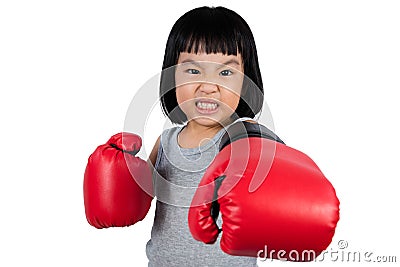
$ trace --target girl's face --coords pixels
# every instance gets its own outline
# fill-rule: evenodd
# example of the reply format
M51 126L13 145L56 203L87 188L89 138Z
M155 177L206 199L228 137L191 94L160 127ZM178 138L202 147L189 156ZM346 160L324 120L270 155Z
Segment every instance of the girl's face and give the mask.
M243 62L240 54L234 55L225 55L221 53L210 54L202 53L193 53L181 52L179 58L175 73L176 91L176 95L179 106L188 118L189 123L194 122L206 126L212 126L220 124L228 119L235 111L239 102L244 78L243 71Z

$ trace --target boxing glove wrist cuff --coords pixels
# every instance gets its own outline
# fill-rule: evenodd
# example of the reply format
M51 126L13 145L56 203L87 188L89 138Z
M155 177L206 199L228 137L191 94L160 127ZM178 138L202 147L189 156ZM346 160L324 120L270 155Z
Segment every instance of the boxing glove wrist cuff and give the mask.
M269 139L284 144L284 142L273 132L266 127L260 124L256 123L252 123L244 121L239 121L229 126L226 132L223 136L220 143L219 149L220 151L225 147L231 143L240 139L251 137L257 137Z

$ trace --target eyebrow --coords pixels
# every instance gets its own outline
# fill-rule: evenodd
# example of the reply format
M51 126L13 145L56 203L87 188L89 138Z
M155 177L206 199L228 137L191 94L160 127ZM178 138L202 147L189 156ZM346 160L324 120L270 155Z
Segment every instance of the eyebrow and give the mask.
M220 64L220 63L217 64L224 65L230 65L234 64L235 65L240 66L240 63L235 59L231 59L225 62ZM191 59L187 59L183 61L182 60L181 64L186 63L190 63L199 67L201 67L199 63L197 63L202 61L196 61Z
M227 65L228 65L232 64L240 66L239 65L241 64L235 59L231 59L226 62L222 64Z

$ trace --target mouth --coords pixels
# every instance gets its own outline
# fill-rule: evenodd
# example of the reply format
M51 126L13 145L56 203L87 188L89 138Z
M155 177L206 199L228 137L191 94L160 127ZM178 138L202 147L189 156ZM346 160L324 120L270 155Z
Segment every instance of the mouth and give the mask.
M202 114L212 114L217 112L219 107L219 105L216 101L208 99L202 99L195 102L195 103L197 111Z

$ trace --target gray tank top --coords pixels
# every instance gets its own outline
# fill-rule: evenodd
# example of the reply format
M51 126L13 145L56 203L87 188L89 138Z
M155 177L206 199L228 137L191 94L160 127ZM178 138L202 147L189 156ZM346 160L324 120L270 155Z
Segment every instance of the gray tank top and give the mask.
M151 233L151 237L146 246L146 253L149 260L148 267L188 266L237 267L248 267L257 266L257 259L252 257L246 257L232 256L223 252L219 246L221 234L215 244L209 245L196 240L192 237L188 225L188 210L195 191L205 171L217 154L220 140L225 130L221 129L212 139L204 141L204 145L197 148L182 148L178 145L177 136L184 127L175 127L166 130L162 133L155 168L154 185L157 198L154 222ZM220 228L222 224L220 215L217 222Z

